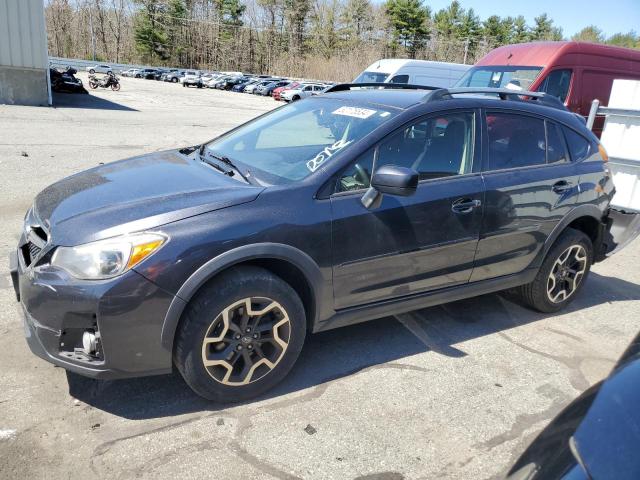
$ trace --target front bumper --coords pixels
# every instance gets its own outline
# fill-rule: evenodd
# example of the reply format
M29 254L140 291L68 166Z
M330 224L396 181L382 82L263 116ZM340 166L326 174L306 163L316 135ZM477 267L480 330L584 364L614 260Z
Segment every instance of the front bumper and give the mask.
M21 304L24 320L25 337L32 353L53 364L82 375L102 379L114 379L170 373L172 369L172 352L161 344L161 333L165 315L174 296L163 290L135 271L130 271L119 277L103 281L83 281L75 279L62 270L45 265L26 266L22 253L19 249L10 254L10 264L11 276L16 294ZM82 333L87 330L98 332L100 340L99 352L93 357L80 352Z

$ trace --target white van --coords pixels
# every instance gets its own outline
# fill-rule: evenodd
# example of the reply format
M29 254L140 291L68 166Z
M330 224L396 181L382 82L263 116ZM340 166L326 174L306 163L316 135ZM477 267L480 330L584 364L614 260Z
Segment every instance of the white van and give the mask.
M472 65L432 61L399 59L382 59L372 64L355 79L353 83L402 83L446 88L454 85Z

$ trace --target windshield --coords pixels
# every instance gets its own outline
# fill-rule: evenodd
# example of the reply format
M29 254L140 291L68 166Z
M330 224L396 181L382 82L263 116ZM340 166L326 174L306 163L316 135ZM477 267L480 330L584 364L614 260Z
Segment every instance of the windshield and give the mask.
M375 106L347 103L343 100L324 98L314 98L287 105L257 119L208 144L205 149L211 154L218 157L228 157L242 169L249 171L251 175L267 183L280 184L304 179L324 164L331 161L333 156L372 131L381 124L394 117L398 112L394 109L382 109Z
M477 66L472 68L457 82L456 87L479 87L502 88L511 88L515 90L528 90L541 71L543 67L535 66Z
M364 71L355 79L353 83L383 83L389 75L388 73L376 72L372 72Z

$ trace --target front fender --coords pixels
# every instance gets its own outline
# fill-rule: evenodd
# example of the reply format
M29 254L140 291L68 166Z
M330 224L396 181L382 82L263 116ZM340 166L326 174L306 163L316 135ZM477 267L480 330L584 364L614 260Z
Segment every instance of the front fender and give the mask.
M326 300L325 296L326 290L320 269L313 259L302 251L289 245L276 243L258 243L241 246L225 252L208 261L194 272L182 285L171 303L164 320L161 335L161 341L164 348L172 349L175 335L181 316L189 301L206 282L222 271L234 265L251 260L262 259L275 259L287 261L297 267L304 275L311 288L312 300L316 306ZM317 324L320 308L315 308L315 318L311 319L313 325Z

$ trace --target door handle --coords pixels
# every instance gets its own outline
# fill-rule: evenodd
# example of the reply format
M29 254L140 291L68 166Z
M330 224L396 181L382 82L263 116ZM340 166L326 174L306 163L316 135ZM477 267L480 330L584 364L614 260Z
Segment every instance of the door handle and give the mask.
M563 180L556 182L552 187L552 189L555 193L560 194L564 193L568 190L572 188L572 183L565 180Z
M454 213L460 214L464 214L472 212L476 208L481 207L481 201L477 199L462 198L453 202L451 208Z

